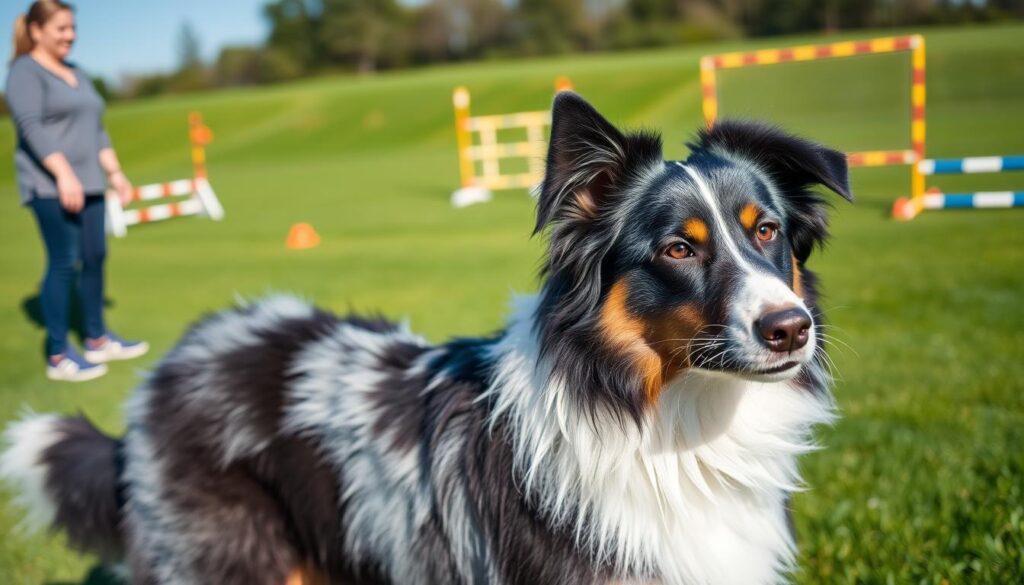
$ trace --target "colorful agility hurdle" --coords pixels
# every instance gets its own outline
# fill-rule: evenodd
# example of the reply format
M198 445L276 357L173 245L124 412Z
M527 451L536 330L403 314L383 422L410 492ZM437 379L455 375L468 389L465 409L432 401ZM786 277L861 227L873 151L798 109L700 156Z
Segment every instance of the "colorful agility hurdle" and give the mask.
M183 198L178 201L140 206L130 209L125 209L116 193L112 191L107 192L107 231L117 237L125 237L129 226L159 221L182 216L204 216L214 220L223 219L224 211L208 180L206 166L205 147L213 138L212 131L203 124L201 116L198 112L191 112L189 116L191 151L193 167L193 177L169 182L144 185L135 187L129 204L172 198Z
M911 194L916 197L924 195L924 178L915 164L925 158L925 43L922 35L880 38L870 40L841 42L822 45L808 45L789 48L760 50L751 52L739 52L705 56L701 60L702 107L706 124L712 126L718 115L717 70L793 62L803 62L824 59L906 51L910 52L912 65L910 98L911 120L909 131L910 149L883 150L848 153L848 161L851 166L911 165Z
M911 220L924 210L1024 207L1024 191L996 191L965 193L944 193L934 188L918 196L909 198L901 197L894 204L892 213L894 218L902 220ZM995 173L1024 170L1024 156L993 156L989 157L973 157L957 159L945 159L923 160L917 163L917 169L923 176L955 174Z
M460 86L453 91L453 101L461 187L452 194L451 202L456 208L491 200L491 191L522 188L531 189L543 179L547 134L551 121L550 110L493 115L470 116L470 95L467 88ZM502 162L511 159L525 160L527 170L523 172L502 173ZM525 132L525 141L499 143L499 131L520 130ZM564 77L559 77L555 83L555 93L572 89L571 81ZM474 132L477 138L474 142Z

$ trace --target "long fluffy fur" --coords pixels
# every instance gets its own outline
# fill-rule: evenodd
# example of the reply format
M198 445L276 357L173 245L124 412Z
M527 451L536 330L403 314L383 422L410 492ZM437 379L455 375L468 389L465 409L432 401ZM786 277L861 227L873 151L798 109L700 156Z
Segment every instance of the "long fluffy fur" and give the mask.
M599 312L615 275L639 260L612 250L619 226L645 211L634 200L666 176L686 187L685 176L652 163L658 140L650 135L625 136L568 96L556 105L556 135L537 225L555 222L545 284L538 296L518 299L507 327L493 337L430 344L404 327L378 319L334 315L291 296L277 296L208 316L193 326L132 396L127 410L128 432L120 442L104 436L80 419L34 417L10 427L0 472L24 494L44 495L34 519L68 529L86 549L119 552L137 585L284 583L296 567L313 567L332 582L409 584L568 583L755 584L781 582L792 565L795 550L786 510L789 494L802 488L795 457L814 448L810 428L833 418L828 375L819 351L793 380L757 383L732 374L691 369L667 377L656 400L639 391L631 362L602 343ZM88 477L84 469L67 464L73 452L98 465L99 474L74 495L70 483ZM767 175L774 167L744 150L743 160ZM588 242L593 267L568 242ZM705 136L696 158L722 146ZM800 215L818 213L812 203L801 202ZM559 159L558 149L570 149L578 159ZM806 303L818 318L812 289ZM584 139L573 143L562 133L575 132Z

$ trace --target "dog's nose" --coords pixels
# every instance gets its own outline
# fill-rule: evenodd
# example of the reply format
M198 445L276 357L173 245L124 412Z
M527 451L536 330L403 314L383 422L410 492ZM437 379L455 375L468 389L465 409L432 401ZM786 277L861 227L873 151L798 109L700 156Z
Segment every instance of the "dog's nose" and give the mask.
M809 338L809 330L812 324L811 317L803 309L796 307L765 313L754 324L755 331L760 334L761 339L770 350L777 352L792 352L805 346Z

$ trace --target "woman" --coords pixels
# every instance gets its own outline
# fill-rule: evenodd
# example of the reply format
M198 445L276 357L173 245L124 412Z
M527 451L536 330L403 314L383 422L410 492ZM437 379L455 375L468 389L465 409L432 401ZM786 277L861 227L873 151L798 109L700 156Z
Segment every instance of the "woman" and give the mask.
M47 377L54 380L83 381L106 374L106 361L142 356L148 349L147 343L124 340L106 328L103 318L105 239L105 193L108 183L126 203L132 190L101 122L105 104L86 75L66 60L76 36L73 7L58 0L37 0L15 24L14 51L6 85L6 97L18 137L15 160L21 198L36 217L47 254L47 267L40 294L46 330ZM77 272L84 322L84 356L68 342L70 290Z

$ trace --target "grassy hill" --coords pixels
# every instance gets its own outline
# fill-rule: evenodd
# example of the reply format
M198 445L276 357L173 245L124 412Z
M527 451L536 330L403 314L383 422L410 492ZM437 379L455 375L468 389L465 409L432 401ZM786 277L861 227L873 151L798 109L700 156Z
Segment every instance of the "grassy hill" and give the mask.
M456 84L471 88L475 114L546 109L556 75L568 75L583 94L616 123L662 130L668 157L685 157L684 141L700 124L697 59L704 53L822 41L798 38L643 52L441 67L376 76L316 79L272 88L235 90L117 105L107 115L108 126L128 173L137 184L187 177L190 171L185 121L187 112L200 109L217 137L208 152L211 180L228 213L221 224L192 218L134 228L126 239L109 242L109 323L124 335L151 340L156 351L139 363L115 364L109 376L83 385L50 384L43 377L42 338L36 293L44 258L31 214L17 207L12 164L0 164L0 233L0 356L0 424L13 419L26 405L37 411L83 411L111 433L123 428L121 403L144 371L197 315L243 297L278 290L296 291L340 312L352 307L409 317L414 328L435 340L500 328L510 291L532 291L542 242L529 239L533 202L522 192L502 193L493 203L453 211L447 197L458 182L450 94ZM821 430L822 451L802 460L810 489L793 501L801 549L798 583L1009 583L1024 579L1024 210L934 212L905 225L887 219L890 202L910 189L907 168L857 169L852 176L857 205L836 205L833 244L810 262L825 284L833 334L844 342L832 351L839 378L836 394L844 417L834 428ZM766 117L841 149L900 148L907 144L908 56L872 56L854 59L723 72L720 91L724 113ZM1024 25L986 28L924 30L928 44L928 152L934 156L1024 154ZM14 530L20 516L0 494L0 582L19 584L99 582L87 574L96 561L67 551L61 537L27 536ZM950 190L1024 189L1024 174L944 178L940 184ZM291 223L312 222L324 240L316 249L293 253L282 246ZM13 129L0 125L0 161L11 161Z

